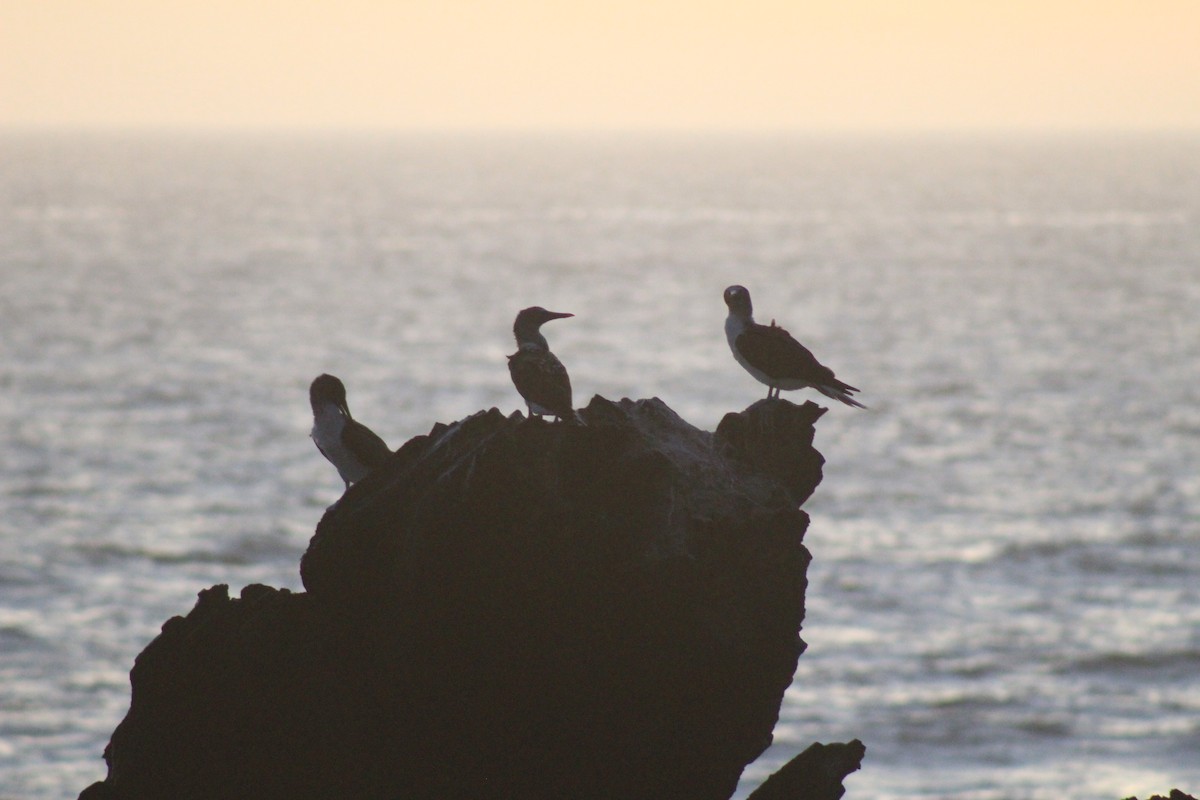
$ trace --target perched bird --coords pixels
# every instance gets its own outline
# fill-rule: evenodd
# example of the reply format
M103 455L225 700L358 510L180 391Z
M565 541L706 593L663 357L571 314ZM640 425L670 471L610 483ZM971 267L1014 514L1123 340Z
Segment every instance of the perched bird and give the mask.
M754 378L769 386L767 398L778 397L781 390L793 390L809 386L829 397L858 408L867 408L852 397L858 389L835 378L833 371L819 363L812 353L792 337L786 330L772 322L769 326L758 324L753 320L751 298L747 289L739 285L732 285L724 291L724 300L730 310L725 323L726 336L734 357Z
M319 450L337 469L347 488L364 477L393 454L384 441L372 431L351 417L346 398L346 390L341 380L329 374L323 374L314 379L310 387L310 398L314 419L311 436Z
M508 357L508 364L513 383L527 404L530 415L550 414L560 420L576 420L572 402L572 389L567 371L558 358L550 351L547 341L540 331L540 326L550 320L573 317L570 313L551 312L538 305L520 311L516 317L513 330L518 347L517 352Z

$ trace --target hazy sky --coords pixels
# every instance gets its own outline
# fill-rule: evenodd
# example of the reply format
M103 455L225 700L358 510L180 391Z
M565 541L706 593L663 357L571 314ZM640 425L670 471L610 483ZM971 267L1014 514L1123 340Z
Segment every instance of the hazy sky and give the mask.
M0 0L0 125L504 128L840 129L1011 128L1200 128L1200 0L566 0Z

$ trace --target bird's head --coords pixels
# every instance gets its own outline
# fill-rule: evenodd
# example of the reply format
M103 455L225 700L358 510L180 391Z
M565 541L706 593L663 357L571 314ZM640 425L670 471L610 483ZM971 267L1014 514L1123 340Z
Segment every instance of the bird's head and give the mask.
M745 287L738 285L732 285L724 290L724 301L732 314L743 319L750 319L752 315L752 305L749 291Z
M323 373L313 380L310 386L310 403L315 414L329 405L335 405L348 419L350 415L347 403L345 386L341 380L335 376Z
M538 344L548 349L548 346L539 331L540 326L546 322L557 319L573 317L574 315L570 313L550 311L540 306L533 306L520 311L516 317L513 330L518 345L527 344Z

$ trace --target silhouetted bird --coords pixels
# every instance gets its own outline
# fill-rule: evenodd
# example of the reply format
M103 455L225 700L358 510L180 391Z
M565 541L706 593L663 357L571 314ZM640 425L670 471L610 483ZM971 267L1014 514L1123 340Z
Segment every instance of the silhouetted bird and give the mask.
M310 398L314 419L311 436L319 450L337 469L347 488L384 462L392 453L384 441L371 430L352 418L347 404L345 387L341 380L329 374L323 374L314 379L310 387Z
M516 317L513 330L518 347L517 352L508 357L508 364L513 383L525 401L531 415L549 414L560 420L575 420L570 379L564 366L550 350L547 342L539 327L550 320L573 317L570 313L550 312L538 305L520 311Z
M792 337L786 330L772 322L770 326L760 325L753 320L751 298L747 289L739 285L732 285L724 291L724 300L730 310L725 323L726 336L735 359L756 379L769 387L767 398L778 397L780 390L794 390L809 386L829 397L854 407L867 408L851 396L860 390L835 378L834 372L818 362L811 352Z

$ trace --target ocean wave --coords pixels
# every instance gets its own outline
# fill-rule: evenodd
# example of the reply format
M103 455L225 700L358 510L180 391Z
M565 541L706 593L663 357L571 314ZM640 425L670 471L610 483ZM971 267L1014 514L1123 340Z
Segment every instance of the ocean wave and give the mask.
M1110 651L1075 659L1056 668L1055 672L1059 674L1075 674L1092 675L1105 674L1143 679L1151 678L1162 679L1168 678L1193 679L1200 671L1200 648L1184 648L1151 652Z
M1075 538L1051 539L1009 543L997 549L992 559L995 564L1009 562L1027 565L1034 562L1054 562L1059 569L1065 564L1081 574L1092 575L1154 576L1163 577L1186 575L1194 571L1194 552L1200 544L1180 535L1135 533L1112 540L1098 541Z
M294 543L282 538L258 536L242 536L226 543L218 549L194 548L174 549L158 548L141 545L127 545L113 542L97 543L80 543L73 549L92 565L101 566L123 561L142 560L161 565L210 564L234 566L248 566L275 559L298 557L299 553Z

